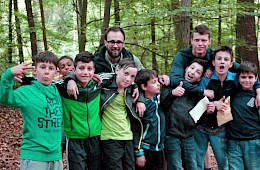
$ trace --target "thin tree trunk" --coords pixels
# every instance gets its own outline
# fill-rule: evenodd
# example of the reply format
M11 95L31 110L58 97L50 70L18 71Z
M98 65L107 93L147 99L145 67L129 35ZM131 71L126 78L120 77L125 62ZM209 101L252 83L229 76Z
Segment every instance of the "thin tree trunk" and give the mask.
M218 27L218 45L221 45L221 39L222 31L221 33L222 27L221 28L222 19L221 10L220 6L221 4L221 0L219 0L219 12Z
M76 3L74 0L73 3L76 13L77 18L77 22L78 40L78 48L79 52L81 52L85 51L86 39L86 25L87 11L87 7L88 1L86 0L76 0Z
M155 54L156 49L155 44L156 39L155 30L155 20L154 16L152 16L151 21L151 31L152 49L153 53L152 51L152 67L154 70L158 70L158 65L156 57L156 52ZM154 2L155 1L151 0L151 10L154 10Z
M17 37L18 45L19 57L20 63L24 62L23 48L22 39L21 33L20 22L18 15L17 15L19 11L18 8L17 0L14 0L14 4L15 16L16 29Z
M115 20L115 25L119 25L118 26L120 25L120 21L119 6L119 0L114 0L114 6Z
M81 8L80 8L82 5L82 0L76 0L76 4L74 1L75 7L75 8L77 19L77 25L78 39L78 48L79 48L81 40L80 38L82 37L80 37L81 31L80 33L81 29L80 30L81 26L80 17L81 19L80 15L81 17Z
M12 0L9 0L9 12L8 19L9 31L8 46L8 62L11 63L12 63L12 51L13 53L12 41L13 37L12 32L13 28L12 30Z
M80 39L79 44L79 52L81 52L85 51L86 39L86 26L87 10L87 4L88 4L87 0L83 0L82 4L83 5L78 7L81 8L80 23L80 31L79 38L80 36L79 41Z
M110 14L111 4L111 0L106 0L105 3L104 12L103 27L101 29L101 36L100 43L100 47L104 45L104 40L105 38L104 33L105 35L105 30L108 28L110 20Z
M37 45L36 34L34 21L33 16L32 9L31 0L25 0L27 14L27 18L29 27L30 35L31 48L32 54L32 61L35 61L35 57L37 54Z
M40 9L41 15L42 29L43 36L44 48L46 50L48 50L47 41L46 31L45 22L45 18L43 6L42 0L39 0Z
M258 71L259 69L259 63L258 58L257 43L256 32L255 17L250 15L246 15L238 14L237 16L236 35L238 42L236 46L236 52L237 56L236 61L240 61L240 62L245 60L250 61L254 63L258 66ZM247 2L248 4L252 3L253 5L254 1L255 0L238 0L238 3L243 2L243 3ZM246 11L251 13L255 11L252 8L248 7Z

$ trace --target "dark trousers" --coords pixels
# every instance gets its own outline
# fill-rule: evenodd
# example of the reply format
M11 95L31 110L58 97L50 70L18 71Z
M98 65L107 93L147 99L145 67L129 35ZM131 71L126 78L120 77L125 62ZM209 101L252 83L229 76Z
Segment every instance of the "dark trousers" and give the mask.
M164 160L163 151L158 151L144 150L144 155L146 160L145 165L145 167L139 168L141 167L136 167L136 170L163 170L163 166Z
M102 140L103 150L104 159L106 170L134 170L135 168L135 159L134 154L133 141L131 140L104 140L103 142Z
M100 136L96 136L91 138L83 139L69 139L67 140L68 144L68 161L69 169L72 170L100 170L101 168L101 163L100 144Z

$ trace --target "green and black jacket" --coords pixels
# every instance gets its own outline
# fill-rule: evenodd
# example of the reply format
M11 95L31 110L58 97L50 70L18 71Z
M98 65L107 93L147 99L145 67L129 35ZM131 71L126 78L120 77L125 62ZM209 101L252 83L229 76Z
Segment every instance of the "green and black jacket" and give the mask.
M56 84L62 97L63 111L64 131L67 138L79 139L83 139L88 138L95 136L100 135L101 127L100 114L99 116L100 109L99 105L100 99L101 86L98 86L97 82L91 80L84 89L78 82L77 85L79 89L79 94L76 100L73 96L68 96L65 83L61 84Z

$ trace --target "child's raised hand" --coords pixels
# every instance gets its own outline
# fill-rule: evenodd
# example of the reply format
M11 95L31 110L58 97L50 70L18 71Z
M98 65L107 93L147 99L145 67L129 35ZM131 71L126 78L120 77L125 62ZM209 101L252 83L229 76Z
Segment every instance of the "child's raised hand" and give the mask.
M181 81L179 85L180 86L178 86L174 89L172 91L172 95L175 96L181 96L185 93L185 89L181 86L183 86L183 82Z
M136 107L136 112L140 113L139 114L139 117L143 117L144 113L146 109L146 107L144 103L142 102L137 102Z
M211 102L207 104L207 113L210 114L214 112L215 111L215 107L214 103Z
M219 100L214 102L215 106L218 111L222 111L223 112L227 109L227 105L224 103L225 99L225 96L224 96Z
M136 160L136 165L139 167L144 167L145 165L146 160L144 155L137 157Z
M34 66L28 66L34 62L25 62L27 63L22 63L18 65L11 68L11 72L14 74L15 78L17 81L21 81L21 78L24 77L25 73L26 75L26 70L34 69L36 67Z
M75 99L77 99L77 95L79 94L78 88L76 82L73 80L69 80L67 86L67 92L69 96L73 95Z

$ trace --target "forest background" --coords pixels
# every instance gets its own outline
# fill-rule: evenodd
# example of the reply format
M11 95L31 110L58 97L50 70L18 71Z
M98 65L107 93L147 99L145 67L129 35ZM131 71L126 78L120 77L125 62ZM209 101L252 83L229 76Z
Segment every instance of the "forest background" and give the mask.
M174 56L179 50L190 46L190 32L197 24L205 24L212 30L212 43L210 47L213 49L219 45L228 45L234 50L235 56L235 60L238 62L245 60L253 61L259 68L260 46L260 0L162 0L160 1L152 0L39 0L0 0L0 77L6 68L20 63L26 61L31 61L38 52L46 50L52 51L59 56L68 55L74 58L77 53L87 50L93 53L103 44L104 36L104 30L110 26L119 25L124 29L126 34L125 47L129 50L141 60L145 67L158 70L159 74L168 74L171 67ZM19 169L19 160L22 124L22 119L18 109L13 108L0 105L0 169ZM211 157L213 161L213 169L216 170L216 162L212 153Z
M189 42L190 38L190 32L197 24L205 24L212 30L212 43L210 47L213 49L219 45L228 45L235 51L235 60L239 62L246 60L252 61L259 66L260 16L260 0L216 0L212 1L202 0L164 0L162 1L150 0L47 0L0 0L0 30L1 34L0 39L0 76L6 68L25 61L30 61L39 51L48 50L52 51L59 56L68 55L74 58L77 53L87 50L93 53L103 44L105 29L110 26L117 25L121 26L125 31L126 35L125 46L128 49L141 60L145 67L158 70L160 74L168 74L171 67L174 55L180 50L190 46Z

